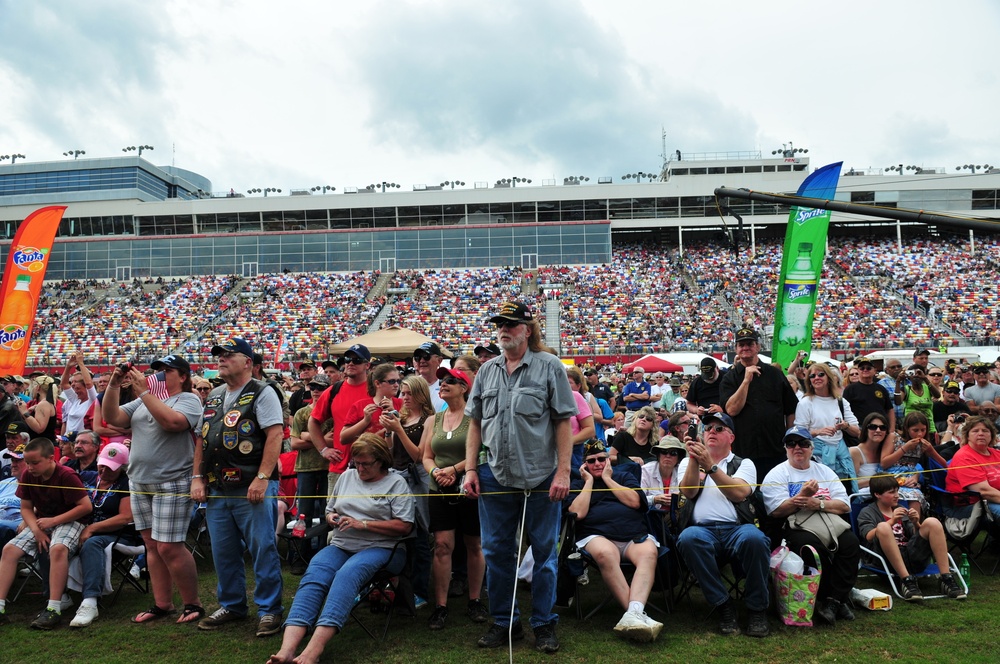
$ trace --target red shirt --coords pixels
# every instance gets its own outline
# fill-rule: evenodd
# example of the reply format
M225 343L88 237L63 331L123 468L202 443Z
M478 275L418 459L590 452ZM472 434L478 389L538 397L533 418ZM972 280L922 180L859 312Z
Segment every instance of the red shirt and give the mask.
M332 432L335 447L343 450L343 456L339 462L331 462L329 470L334 473L344 473L347 469L350 458L350 447L341 445L339 441L341 431L347 421L347 415L350 408L355 402L365 398L369 398L367 388L367 381L353 385L344 380L337 395L331 402L330 397L333 385L325 391L315 401L311 417L321 423L332 417L334 426Z
M367 395L366 397L354 403L350 408L347 414L345 422L345 426L350 426L364 419L364 410L369 404L373 403L373 398ZM383 428L378 421L383 413L383 409L377 408L372 415L370 425L365 432L376 433L383 431ZM402 399L398 398L392 398L393 408L398 412L402 405Z
M961 492L967 490L971 486L985 481L993 488L1000 489L1000 450L989 448L989 455L985 456L978 453L968 445L964 445L954 456L949 465L946 477L946 489L951 492Z
M16 495L23 500L30 500L38 518L49 518L61 515L75 507L80 498L87 495L79 475L73 470L65 466L57 464L51 477L46 480L33 475L26 469L22 474ZM90 518L89 513L86 518L87 523Z

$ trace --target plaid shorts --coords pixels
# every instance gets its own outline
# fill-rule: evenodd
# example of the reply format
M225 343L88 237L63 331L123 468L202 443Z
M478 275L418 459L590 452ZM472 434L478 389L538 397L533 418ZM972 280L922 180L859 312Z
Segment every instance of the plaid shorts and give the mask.
M84 524L75 521L65 524L61 524L50 530L46 531L50 538L49 548L60 544L66 547L72 556L79 548L80 537L85 527ZM33 533L29 528L25 527L22 531L13 538L10 543L23 551L26 555L35 556L38 550L37 542Z
M185 479L161 483L141 484L130 481L132 511L136 530L140 531L151 530L152 539L159 542L181 542L185 541L192 517L194 503L190 497L190 482Z

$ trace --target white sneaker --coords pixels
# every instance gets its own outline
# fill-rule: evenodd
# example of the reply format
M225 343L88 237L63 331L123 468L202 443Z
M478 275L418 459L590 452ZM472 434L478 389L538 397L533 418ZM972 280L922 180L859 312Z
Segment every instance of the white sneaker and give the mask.
M77 611L74 618L70 623L70 627L78 628L89 626L98 616L98 609L95 607L81 605Z
M663 627L663 623L657 621L651 618L643 611L639 616L652 631L652 640L655 640L658 636Z
M655 637L653 629L643 618L644 614L629 612L627 611L616 625L614 631L629 639L642 642L647 642L652 641Z
M60 611L65 612L73 607L73 602L68 594L64 594L60 601Z
M141 580L141 570L137 564L133 564L130 569L129 573L132 578L136 580Z

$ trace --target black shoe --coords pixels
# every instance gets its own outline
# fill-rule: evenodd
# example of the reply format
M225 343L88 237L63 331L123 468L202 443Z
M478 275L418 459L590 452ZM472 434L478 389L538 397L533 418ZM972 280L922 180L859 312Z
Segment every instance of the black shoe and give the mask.
M290 570L291 574L298 576L302 576L306 571L308 566L308 562L300 557L297 557L290 565Z
M468 617L474 622L479 623L483 623L487 622L489 618L489 614L486 608L480 599L469 600L467 611Z
M967 595L957 582L952 574L942 574L940 577L940 586L942 594L944 594L948 597L954 599L966 599Z
M835 625L840 602L834 599L830 598L818 602L815 610L815 615L831 625Z
M535 646L536 650L546 653L556 653L559 649L559 643L555 633L555 621L534 627L533 631L535 636Z
M850 600L839 601L838 604L836 614L837 619L847 621L852 621L856 619L850 605Z
M465 596L468 590L468 582L466 578L457 577L453 577L449 584L448 597L460 597Z
M429 626L431 630L442 630L445 626L448 615L448 610L447 606L437 606L432 613L429 619Z
M761 638L769 636L769 627L767 617L765 611L750 611L746 634L752 637Z
M8 615L4 612L0 612L0 625L6 625L10 623L10 621Z
M740 633L740 629L738 625L735 608L731 600L727 600L726 603L718 607L719 611L719 629L721 634L726 635L735 635Z
M40 613L30 625L31 629L50 630L58 626L61 621L61 614L58 612L51 609L46 609Z
M482 648L495 648L507 645L508 641L508 627L494 623L489 629L487 633L478 640L477 645ZM509 637L514 641L522 640L524 637L523 625L519 622L513 624L513 628Z
M922 602L923 596L915 577L911 575L902 579L901 583L900 594L905 601Z

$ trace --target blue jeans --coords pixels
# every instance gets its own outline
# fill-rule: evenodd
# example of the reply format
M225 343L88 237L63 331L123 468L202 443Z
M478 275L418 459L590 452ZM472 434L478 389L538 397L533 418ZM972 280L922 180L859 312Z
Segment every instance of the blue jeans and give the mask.
M487 566L487 582L490 612L497 626L507 627L510 622L512 602L514 606L513 620L519 622L519 611L514 600L518 551L517 529L521 519L525 499L524 492L499 484L487 463L478 467L480 486L479 510L482 535L482 547ZM548 492L553 476L551 475L535 488L527 499L527 509L524 532L532 548L534 563L532 582L532 612L530 623L532 628L558 621L558 616L553 611L556 595L556 588L558 553L557 546L562 504L549 500ZM511 491L515 493L492 494Z
M766 611L769 605L768 571L769 567L770 545L769 539L756 527L750 524L716 523L688 526L679 534L677 546L686 565L696 578L707 601L713 606L720 606L730 599L729 593L722 581L717 559L725 554L738 561L745 575L745 604L750 611Z
M304 627L319 626L342 628L346 622L359 592L372 576L392 558L389 568L390 572L399 573L405 564L405 550L402 545L393 553L391 548L370 547L353 554L334 546L327 546L319 551L312 559L297 590L285 624Z
M100 598L103 594L105 583L105 572L107 560L104 550L117 539L117 535L94 535L87 539L81 547L78 555L80 559L83 580L82 597L87 598Z
M282 578L275 534L277 522L275 498L278 494L278 481L269 481L264 500L256 505L247 501L247 488L225 489L211 488L211 498L207 501L206 519L212 543L213 562L218 575L217 594L220 605L227 610L243 615L248 614L246 574L242 556L245 547L251 554L256 583L254 598L259 615L282 613Z
M16 534L17 529L22 522L19 518L18 520L0 520L0 546L4 545L12 539Z

